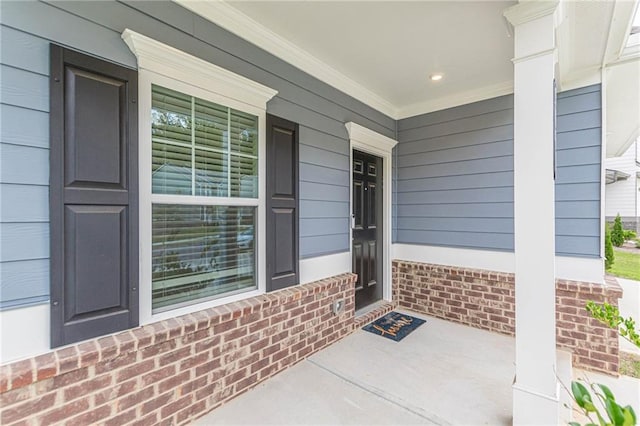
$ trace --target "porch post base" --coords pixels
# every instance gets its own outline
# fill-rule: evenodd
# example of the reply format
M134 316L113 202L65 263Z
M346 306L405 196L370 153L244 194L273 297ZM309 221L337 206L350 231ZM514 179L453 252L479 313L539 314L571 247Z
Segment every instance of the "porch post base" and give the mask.
M538 393L532 390L528 390L517 383L513 385L513 425L550 425L559 424L560 418L560 402L558 397L560 389L558 384L555 395L546 395Z

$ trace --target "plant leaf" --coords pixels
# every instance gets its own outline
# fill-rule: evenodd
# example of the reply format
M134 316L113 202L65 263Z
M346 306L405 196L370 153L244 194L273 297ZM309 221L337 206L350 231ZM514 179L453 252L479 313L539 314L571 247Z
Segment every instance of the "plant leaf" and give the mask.
M591 403L591 396L587 388L583 385L577 381L573 381L571 384L572 393L577 404L583 409L587 410L586 405L587 403Z
M625 422L624 414L622 409L613 399L607 398L605 404L606 411L612 424L618 426L623 426Z
M607 399L608 399L615 402L615 397L610 389L606 386L602 384L597 384L597 385L602 391Z
M623 408L624 421L623 425L626 426L635 426L637 421L636 415L634 409L629 405L627 405L627 406Z

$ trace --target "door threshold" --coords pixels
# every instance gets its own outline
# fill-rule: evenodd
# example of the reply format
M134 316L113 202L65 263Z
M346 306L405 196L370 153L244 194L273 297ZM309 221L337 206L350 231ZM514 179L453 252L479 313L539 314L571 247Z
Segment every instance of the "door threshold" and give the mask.
M360 328L365 325L385 315L390 312L396 307L395 303L384 300L380 300L378 301L359 309L355 313L354 320L355 328Z

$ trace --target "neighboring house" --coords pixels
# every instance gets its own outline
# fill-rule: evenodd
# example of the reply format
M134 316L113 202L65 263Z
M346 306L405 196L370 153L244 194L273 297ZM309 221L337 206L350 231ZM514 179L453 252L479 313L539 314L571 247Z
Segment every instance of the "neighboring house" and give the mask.
M626 151L624 154L618 157L607 158L605 162L606 172L605 201L605 213L607 222L612 222L618 214L620 215L625 229L635 230L640 233L640 144L637 139Z
M558 421L557 347L570 351L577 366L618 374L618 334L590 320L583 307L587 300L616 304L622 290L604 277L603 261L603 124L614 130L621 115L606 113L619 105L613 80L605 73L637 64L638 55L624 47L635 4L630 2L559 2L291 3L235 3L176 0L172 2L1 2L2 69L0 315L1 326L0 421L9 425L29 417L46 423L73 419L76 423L188 422L398 306L515 337L517 377L513 387L515 423L550 424ZM346 59L356 76L351 79L331 66L333 52ZM325 49L326 63L295 44ZM615 132L607 141L607 150L621 149ZM437 72L425 66L447 68L440 87ZM638 96L623 105L633 113Z

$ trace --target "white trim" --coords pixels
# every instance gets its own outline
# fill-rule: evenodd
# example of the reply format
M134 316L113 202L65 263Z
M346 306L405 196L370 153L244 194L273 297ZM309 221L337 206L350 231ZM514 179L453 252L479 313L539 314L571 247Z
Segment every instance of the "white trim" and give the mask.
M601 69L598 67L593 67L589 69L584 69L578 72L572 72L564 76L560 82L559 80L559 92L562 92L592 85L601 83L602 81Z
M276 95L277 91L196 57L128 29L122 33L122 38L137 58L139 68L150 70L168 77L177 80L202 88L215 88L214 92L223 96L243 102L262 109L266 109L266 102Z
M333 276L345 273L350 273L352 270L351 256L350 251L305 259L300 259L299 265L300 271L300 284L305 284Z
M515 273L515 256L513 252L508 252L422 245L394 243L392 247L392 259L434 264L509 273ZM604 283L604 273L603 260L599 258L590 258L555 256L556 278L602 284Z
M352 234L351 219L353 215L353 196L352 192L353 184L353 150L355 149L381 157L383 161L383 244L383 300L392 301L391 247L392 243L392 186L393 182L392 171L392 149L398 142L353 122L347 122L345 126L349 134L350 145L349 156L350 160L349 187L350 220L349 233L349 257L351 263L352 255Z
M0 364L4 364L22 359L39 355L51 351L50 346L50 303L7 310L0 312L0 334L1 338L0 347Z
M455 94L402 107L398 109L398 114L397 119L402 119L458 106L506 95L513 93L513 80L500 83Z
M555 266L556 278L577 281L583 281L593 283L604 284L604 262L602 258L585 258L575 257L555 256Z
M491 271L513 273L515 270L515 257L513 252L508 252L484 250L478 250L437 246L406 244L395 243L392 247L393 259L425 263L437 264L464 268L481 269Z
M600 175L600 224L599 254L602 259L606 258L605 247L606 210L605 202L606 198L605 190L606 180L606 170L607 132L607 80L608 69L607 67L603 67L600 73L601 77L601 91L600 95L601 109L601 138ZM604 260L602 264L604 274Z
M366 148L374 154L381 154L379 155L389 154L398 142L395 140L378 133L356 123L352 122L346 122L345 126L352 143L355 142Z
M223 1L179 0L172 0L177 4L196 13L211 22L248 41L305 72L385 114L392 118L397 119L397 107L387 100L336 70L290 41L272 31L240 11Z
M557 9L560 2L559 0L549 0L547 1L524 1L517 4L506 9L503 14L510 24L516 27L554 13Z
M250 297L264 293L266 286L266 212L265 204L266 182L266 102L278 92L269 88L129 30L125 30L122 37L138 58L139 64L138 106L139 110L139 219L140 236L139 287L140 324L145 324ZM153 314L152 306L151 247L152 235L151 216L152 202L174 202L182 204L201 203L202 197L177 197L170 195L152 194L151 172L152 168L151 149L151 89L153 83L197 97L250 113L258 117L258 199L233 199L227 198L211 199L211 204L220 204L224 202L233 205L249 205L258 207L256 231L257 249L257 289L250 289L245 292L198 303Z

